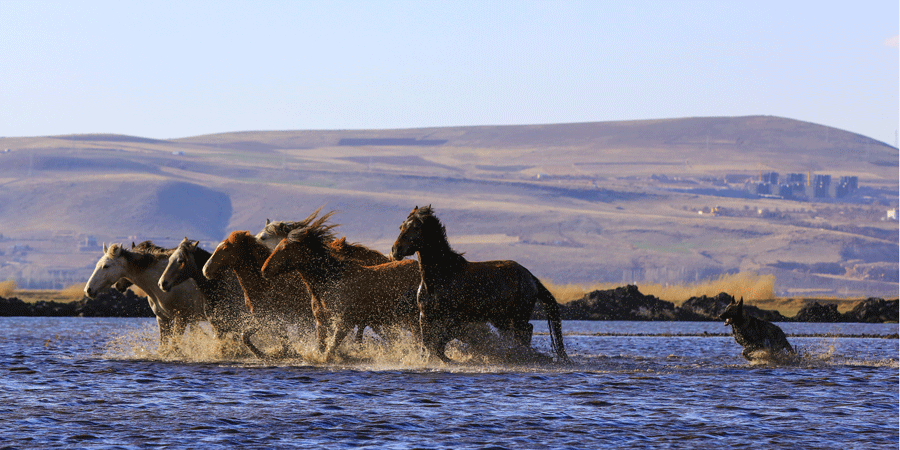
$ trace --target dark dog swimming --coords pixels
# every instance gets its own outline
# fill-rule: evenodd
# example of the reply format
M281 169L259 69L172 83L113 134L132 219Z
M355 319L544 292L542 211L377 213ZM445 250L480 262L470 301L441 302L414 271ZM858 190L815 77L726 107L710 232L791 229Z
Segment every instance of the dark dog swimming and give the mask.
M731 325L735 341L744 348L742 355L748 360L753 360L761 357L770 358L787 354L792 355L796 352L789 343L783 331L777 326L765 320L750 316L743 311L743 297L738 302L733 301L718 318L725 320L725 325Z

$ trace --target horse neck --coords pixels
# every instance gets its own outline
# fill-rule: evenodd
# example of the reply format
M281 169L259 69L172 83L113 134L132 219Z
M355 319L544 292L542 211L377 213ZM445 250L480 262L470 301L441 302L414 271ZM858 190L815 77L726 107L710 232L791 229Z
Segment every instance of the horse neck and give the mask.
M462 255L454 251L450 246L446 238L431 240L429 245L424 245L417 253L421 275L423 280L428 288L439 282L443 279L451 277L463 267L467 261Z
M347 268L358 264L350 260L332 254L331 250L323 247L322 252L317 252L317 254L302 264L296 266L295 269L298 271L307 287L313 295L318 297L323 291L327 290L330 284L342 278Z
M212 255L204 250L198 248L192 252L187 253L187 256L190 260L190 264L187 265L188 277L194 280L201 289L205 291L218 284L212 280L205 277L202 272L202 268Z
M376 265L390 262L390 258L378 251L359 245L340 243L342 245L332 246L336 253L342 255L344 258L358 262L364 265Z
M269 281L262 277L261 270L262 264L255 255L249 254L245 254L244 258L238 261L233 261L232 268L246 296L253 296L266 293L270 285Z
M157 260L145 268L140 267L130 261L126 256L125 265L125 272L128 279L146 293L156 298L163 293L158 286L158 281L164 270L167 264L167 260L163 259Z

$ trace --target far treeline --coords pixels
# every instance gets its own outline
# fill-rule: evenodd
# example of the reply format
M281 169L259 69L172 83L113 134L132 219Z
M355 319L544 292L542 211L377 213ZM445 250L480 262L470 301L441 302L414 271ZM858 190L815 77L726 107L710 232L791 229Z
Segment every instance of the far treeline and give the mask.
M651 295L643 295L634 284L612 289L595 290L578 299L560 305L562 320L674 321L718 321L721 313L736 298L724 292L712 297L705 296L691 297L679 306ZM0 297L0 316L87 317L155 317L149 306L147 299L128 290L123 293L111 289L91 299L85 298L70 302L42 301L31 303L12 297L8 298ZM744 306L745 311L750 315L772 322L817 322L896 323L900 317L897 299L889 300L872 297L859 302L849 311L840 314L836 305L809 301L794 317L786 317L774 310L765 310L749 305ZM533 313L532 320L545 320L543 308L538 302Z

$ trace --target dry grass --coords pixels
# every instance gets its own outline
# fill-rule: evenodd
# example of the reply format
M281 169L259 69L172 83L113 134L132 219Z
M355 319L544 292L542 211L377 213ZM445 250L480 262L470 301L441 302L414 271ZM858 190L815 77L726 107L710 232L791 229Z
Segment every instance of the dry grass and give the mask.
M0 297L8 298L12 296L16 289L16 284L15 280L9 280L0 282Z
M84 283L77 283L69 286L59 291L61 297L69 300L67 301L74 301L81 300L84 296Z

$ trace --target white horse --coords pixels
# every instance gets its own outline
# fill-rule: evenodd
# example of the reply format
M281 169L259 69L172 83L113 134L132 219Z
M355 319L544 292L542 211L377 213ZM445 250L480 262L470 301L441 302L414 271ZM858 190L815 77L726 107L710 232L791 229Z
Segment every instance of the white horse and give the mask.
M94 271L84 289L85 294L91 298L109 288L121 278L126 278L145 292L148 296L148 302L156 317L160 335L160 351L166 351L180 339L188 325L197 326L200 320L205 320L203 297L194 281L190 280L175 287L170 292L163 292L158 285L158 280L168 264L168 255L159 249L155 251L129 251L117 243L108 247L104 244L104 254L97 263Z

